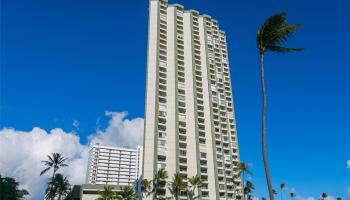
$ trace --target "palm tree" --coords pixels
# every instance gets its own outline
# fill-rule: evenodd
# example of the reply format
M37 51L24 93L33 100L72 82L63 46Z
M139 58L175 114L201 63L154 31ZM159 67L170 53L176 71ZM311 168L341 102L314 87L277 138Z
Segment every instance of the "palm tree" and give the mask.
M294 31L299 28L299 24L288 25L286 21L286 13L279 13L272 16L267 19L259 30L258 30L256 39L260 57L261 76L262 96L262 150L265 172L270 199L270 200L274 200L273 190L269 171L268 164L266 149L266 94L265 90L264 69L264 54L269 51L281 53L289 52L294 51L300 51L304 49L300 48L289 48L281 46L283 42L287 41L291 36Z
M136 200L136 194L134 188L130 186L127 186L123 188L120 192L116 192L116 199L119 200Z
M296 193L295 192L291 192L290 195L291 199L293 200L294 198L295 196L296 198Z
M106 185L103 190L99 192L99 196L100 195L98 199L96 200L111 200L115 199L115 192L113 191L113 187Z
M341 197L337 197L337 200L342 200L342 198Z
M183 178L179 172L176 172L173 176L172 181L170 183L170 191L173 195L175 199L176 200L178 200L180 195L181 190L182 191L185 191L187 188L187 182L184 182Z
M188 192L189 196L189 199L195 199L199 197L201 195L199 195L196 197L194 197L195 191L196 189L201 187L202 186L202 182L201 178L197 175L194 176L188 179L188 181L191 187Z
M62 174L56 173L53 179L52 177L48 183L48 187L46 190L46 194L45 199L49 200L54 199L60 200L64 197L67 196L70 190L70 185L67 177L64 177Z
M285 185L286 184L282 183L280 185L281 192L280 197L281 195L281 200L283 200L283 190L285 189Z
M52 153L52 156L48 155L47 154L48 160L44 161L42 161L46 167L45 169L41 171L40 176L44 174L50 170L52 167L53 169L53 173L52 178L54 178L55 174L59 169L59 168L63 167L67 167L68 166L65 162L67 161L67 158L65 158L59 153Z
M247 195L247 199L251 199L251 194L254 189L255 189L253 184L249 181L248 182L247 180L246 185L244 188L244 196L245 194L244 198L246 198L245 196Z
M261 200L266 200L266 198L264 197L262 197Z
M329 196L325 193L322 193L321 198L323 200L324 200Z
M239 165L237 166L240 174L241 174L242 178L243 188L244 188L245 173L246 174L252 175L252 174L249 169L249 167L245 162L241 162L237 164ZM245 198L245 194L243 189L243 197Z
M11 199L21 200L26 198L24 197L27 195L29 195L28 191L24 189L20 189L19 187L19 183L13 178L9 177L2 177L0 173L0 200Z
M152 181L148 181L147 179L143 179L141 182L141 188L142 198L145 194L145 197L149 196L152 191Z
M166 169L160 168L155 174L153 181L152 180L153 186L153 191L151 192L154 192L154 198L155 200L160 191L162 191L164 186L166 185L166 180L168 177L167 171L164 170Z

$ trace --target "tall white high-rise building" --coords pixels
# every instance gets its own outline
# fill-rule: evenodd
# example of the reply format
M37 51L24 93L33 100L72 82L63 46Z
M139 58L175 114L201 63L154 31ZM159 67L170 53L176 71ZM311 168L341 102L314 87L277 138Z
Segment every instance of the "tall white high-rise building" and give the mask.
M239 159L235 118L226 40L226 34L219 29L218 22L209 16L200 14L194 10L184 10L183 6L176 4L168 4L166 0L150 0L149 18L147 68L147 83L145 109L145 127L143 173L143 178L152 179L156 171L163 168L169 173L169 182L174 173L179 172L185 178L197 175L203 180L203 186L195 191L196 195L200 195L200 199L242 199L242 179L237 167ZM167 197L171 196L169 189L165 187L159 192L161 196ZM181 199L187 199L186 194L182 192Z
M104 146L97 144L91 147L89 154L88 167L86 179L86 183L93 184L102 184L117 185L122 186L129 185L133 186L141 176L142 171L142 155L143 151L141 146L136 149L129 149L112 147L108 146Z

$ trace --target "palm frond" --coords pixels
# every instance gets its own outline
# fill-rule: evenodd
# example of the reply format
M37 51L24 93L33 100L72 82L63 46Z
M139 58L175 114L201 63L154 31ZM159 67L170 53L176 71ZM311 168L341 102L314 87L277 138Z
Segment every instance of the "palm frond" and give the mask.
M277 52L282 53L294 51L300 51L304 48L292 48L282 47L282 44L287 41L300 26L300 24L294 24L288 25L286 19L286 13L279 13L270 17L269 17L258 31L256 39L257 45L259 49L260 53L267 51Z
M257 36L257 43L259 48L263 48L265 45L270 43L273 36L275 30L282 28L286 23L286 13L282 12L269 17L258 31Z
M44 174L49 170L50 170L51 167L49 167L45 168L45 169L41 171L40 176Z
M277 46L267 46L266 49L268 49L268 50L273 52L284 53L296 51L302 51L305 49L303 48L292 48Z

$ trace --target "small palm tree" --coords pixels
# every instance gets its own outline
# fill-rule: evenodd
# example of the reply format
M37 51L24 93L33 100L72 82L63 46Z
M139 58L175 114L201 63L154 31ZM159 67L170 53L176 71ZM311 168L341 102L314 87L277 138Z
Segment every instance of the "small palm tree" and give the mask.
M45 199L55 199L60 200L67 196L69 194L70 190L70 185L67 177L64 177L62 174L56 173L53 179L52 177L48 183L48 187L46 190L46 194Z
M262 197L261 200L266 200L266 198L264 197Z
M273 190L270 175L268 164L266 149L266 94L265 90L264 69L264 58L265 52L272 51L272 52L283 53L294 51L300 51L304 49L300 48L289 48L281 46L283 42L287 41L291 36L294 31L299 28L299 24L288 25L286 21L286 13L279 13L272 16L267 19L257 33L256 40L259 51L260 59L261 76L262 94L262 150L265 172L270 199L270 200L274 200Z
M249 169L249 166L244 162L239 162L237 168L238 166L239 173L240 173L242 177L240 178L242 178L243 188L245 187L244 183L245 179L245 174L247 174L252 175L252 174ZM243 196L245 199L245 193L243 189Z
M341 197L337 197L337 200L342 200L342 198Z
M253 184L249 181L248 182L247 180L246 185L244 188L244 195L247 196L247 199L251 199L251 195L254 189L255 189ZM245 196L244 198L246 198Z
M130 186L127 186L123 188L120 192L116 192L116 199L119 200L136 200L136 194L134 188Z
M285 185L286 184L282 183L280 185L281 193L280 191L281 200L283 200L283 190L285 189Z
M115 192L113 191L113 187L106 185L103 190L99 192L99 196L97 200L114 200L115 198Z
M145 197L143 196L147 197L151 194L152 190L152 181L148 181L147 179L143 179L141 182L141 189L142 197Z
M166 184L166 180L168 177L167 171L164 170L166 169L160 168L155 174L153 181L152 180L153 186L153 191L151 192L154 192L154 198L155 200L157 196L162 189Z
M294 200L295 196L296 198L296 193L295 192L291 192L290 195L291 199Z
M170 191L173 195L175 199L176 200L178 200L180 195L181 190L182 191L185 191L187 188L187 184L188 183L184 182L183 178L179 172L176 172L173 176L172 181L170 183Z
M327 200L325 199L329 196L325 193L322 193L321 198L323 200Z
M43 162L46 167L45 169L41 171L40 176L44 174L50 170L52 167L53 169L53 173L52 178L54 178L55 174L59 169L59 168L63 167L67 167L68 165L66 164L67 158L65 158L59 153L52 153L52 155L47 155L48 160L40 161Z
M197 175L194 176L188 179L188 181L191 187L190 188L188 192L189 198L190 199L192 200L193 199L199 198L200 195L199 194L196 198L194 195L195 195L195 191L196 189L201 187L202 186L202 182L201 178Z

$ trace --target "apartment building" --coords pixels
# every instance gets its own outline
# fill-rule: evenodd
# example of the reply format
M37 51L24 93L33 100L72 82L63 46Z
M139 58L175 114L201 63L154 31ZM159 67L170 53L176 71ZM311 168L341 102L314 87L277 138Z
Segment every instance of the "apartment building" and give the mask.
M242 199L242 179L237 167L239 160L239 154L230 75L230 70L225 32L219 29L218 21L207 15L203 15L194 10L185 10L183 6L178 4L168 4L167 0L149 0L149 17L147 68L147 83L145 107L145 127L144 148L143 177L152 180L156 171L163 168L169 173L169 181L174 173L179 172L184 178L196 175L200 176L204 185L196 191L196 195L200 195L200 199ZM165 186L160 195L165 198L171 196L169 189ZM180 199L187 199L186 193L182 191Z
M136 149L130 149L120 148L114 147L104 146L97 144L91 147L89 154L88 167L86 179L86 183L91 184L107 184L111 185L124 186L129 185L133 186L141 176L142 162L142 155L143 151L141 146Z

